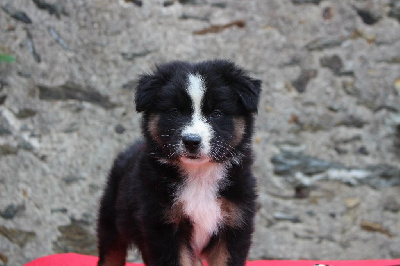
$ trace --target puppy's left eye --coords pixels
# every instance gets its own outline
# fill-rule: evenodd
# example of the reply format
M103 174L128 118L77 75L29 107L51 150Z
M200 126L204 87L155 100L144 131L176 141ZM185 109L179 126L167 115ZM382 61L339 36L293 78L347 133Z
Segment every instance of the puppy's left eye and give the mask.
M219 110L214 110L210 115L211 118L216 119L220 118L222 116L222 112Z
M174 108L170 110L169 113L171 117L178 118L176 117L180 116L181 112L176 108Z

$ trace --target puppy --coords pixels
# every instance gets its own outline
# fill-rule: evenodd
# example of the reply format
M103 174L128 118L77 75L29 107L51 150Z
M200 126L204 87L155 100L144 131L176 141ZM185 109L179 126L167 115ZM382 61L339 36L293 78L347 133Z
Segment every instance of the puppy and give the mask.
M251 142L253 130L254 115L257 111L261 81L248 77L245 72L229 61L217 60L194 63L177 61L158 66L154 73L141 76L135 96L136 110L143 114L142 121L143 138L118 156L113 165L100 205L97 233L98 233L99 265L124 265L128 248L134 244L140 251L145 264L165 266L171 265L196 265L205 259L209 265L244 265L250 246L256 208L256 181L251 170L252 159Z

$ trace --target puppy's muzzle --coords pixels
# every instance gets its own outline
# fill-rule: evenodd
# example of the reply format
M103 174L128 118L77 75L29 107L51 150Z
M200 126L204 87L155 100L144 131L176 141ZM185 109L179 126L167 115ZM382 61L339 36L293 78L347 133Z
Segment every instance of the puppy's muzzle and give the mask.
M182 141L187 151L191 153L194 153L198 152L201 146L201 142L202 140L200 136L201 135L193 134L187 134L182 136Z

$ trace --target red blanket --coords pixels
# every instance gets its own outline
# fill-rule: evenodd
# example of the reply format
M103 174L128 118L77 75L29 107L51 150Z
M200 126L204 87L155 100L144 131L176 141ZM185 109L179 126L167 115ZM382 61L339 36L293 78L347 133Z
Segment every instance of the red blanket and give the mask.
M341 266L400 266L400 259L393 260L369 260L347 261L278 261L274 260L268 261L252 261L247 263L246 266L313 266L318 265ZM24 266L95 266L97 262L97 257L77 254L71 253L61 254L52 255L40 258L26 264ZM143 264L131 263L127 263L127 266L143 266Z

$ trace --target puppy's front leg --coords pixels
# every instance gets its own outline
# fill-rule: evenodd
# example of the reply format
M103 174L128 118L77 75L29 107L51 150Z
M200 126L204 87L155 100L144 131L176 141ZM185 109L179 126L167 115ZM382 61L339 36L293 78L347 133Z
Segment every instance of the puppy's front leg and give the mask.
M116 237L114 241L110 242L100 242L99 245L99 257L98 266L124 266L125 264L127 252L128 245L122 240L118 237Z
M229 255L226 245L226 240L224 239L219 238L215 243L209 252L207 252L207 259L208 265L213 266L223 266L228 265Z
M251 226L244 226L241 228L226 228L223 233L224 234L215 238L213 245L207 253L207 257L208 265L213 266L244 266L245 264L248 253L251 243L251 233L252 231Z
M147 235L139 245L145 265L148 266L194 266L193 253L187 244L188 242L187 232L182 232L182 229L177 231L172 224L166 224L162 222L158 224L153 224L148 227Z
M228 255L228 261L226 265L231 266L245 266L246 260L251 244L251 237L253 229L251 225L244 225L240 228L238 228L227 230L226 235L226 248Z

